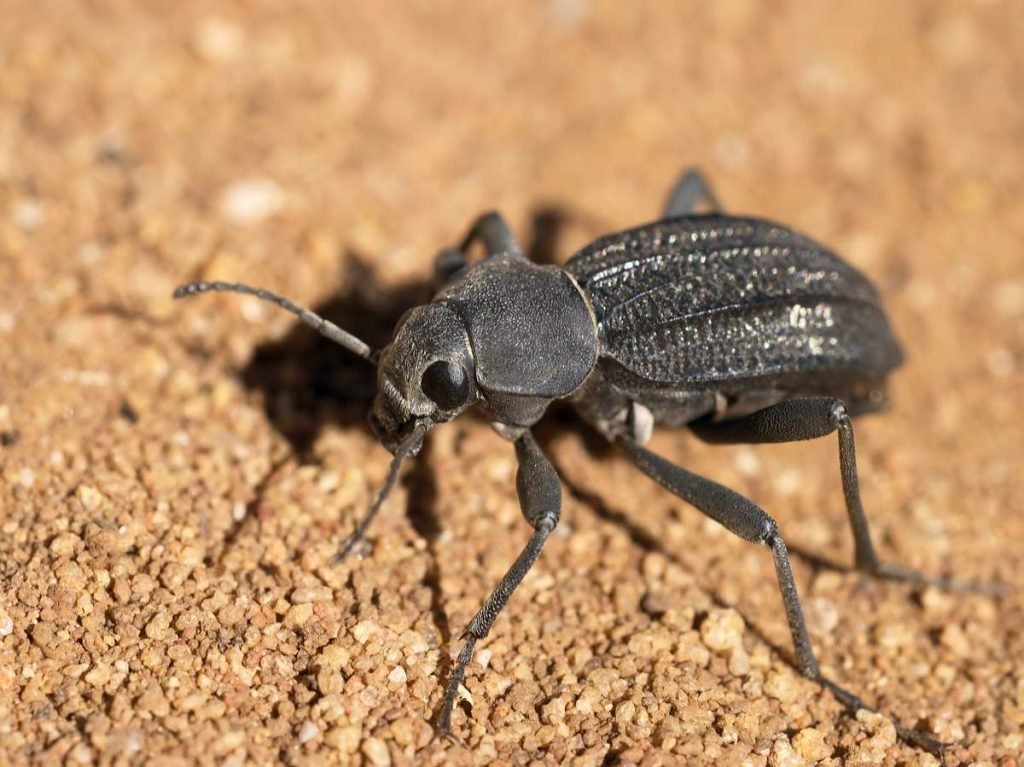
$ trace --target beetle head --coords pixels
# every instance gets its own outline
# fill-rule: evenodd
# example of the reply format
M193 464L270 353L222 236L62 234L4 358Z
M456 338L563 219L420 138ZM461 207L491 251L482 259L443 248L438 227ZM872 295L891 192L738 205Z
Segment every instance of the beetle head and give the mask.
M473 356L466 330L458 315L446 303L432 303L411 309L400 322L392 343L382 351L378 364L378 386L370 418L371 425L379 441L392 453L415 432L425 433L431 426L450 420L474 403L478 397ZM419 451L417 444L410 452Z

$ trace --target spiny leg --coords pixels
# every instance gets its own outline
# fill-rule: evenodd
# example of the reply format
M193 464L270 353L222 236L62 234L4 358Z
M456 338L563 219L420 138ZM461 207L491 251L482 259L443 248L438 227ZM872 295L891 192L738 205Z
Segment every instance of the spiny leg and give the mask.
M502 254L506 254L523 257L523 251L501 214L493 211L481 215L476 219L458 248L446 248L440 251L435 259L435 277L440 284L446 284L456 272L467 265L467 252L478 239L483 245L488 258Z
M865 709L874 710L857 696L822 675L811 645L794 580L787 548L774 520L758 506L741 495L715 482L685 470L647 450L631 439L620 436L616 441L625 448L642 471L661 485L744 540L765 545L772 550L778 580L797 658L799 669L802 674L828 688L851 710ZM894 722L895 728L904 739L942 758L944 745L923 734Z
M467 667L473 656L477 641L487 636L494 622L539 555L545 542L559 521L561 503L561 486L556 472L537 444L532 434L528 430L515 443L519 467L516 480L517 491L523 515L535 530L528 543L468 626L465 633L466 643L459 654L445 693L441 710L437 720L437 731L442 734L450 731L452 713L458 688L462 684Z
M693 214L702 203L706 204L712 212L721 212L722 208L713 192L710 184L702 173L697 168L689 168L684 172L671 191L663 211L664 218L668 218Z
M857 570L877 577L906 580L923 585L931 585L948 590L998 591L998 587L959 581L954 579L928 576L911 569L883 562L878 557L872 540L868 521L861 502L852 419L841 399L826 397L807 397L787 400L734 420L691 423L691 430L704 441L715 443L773 443L803 441L838 432L840 471L846 508L855 543L855 566Z

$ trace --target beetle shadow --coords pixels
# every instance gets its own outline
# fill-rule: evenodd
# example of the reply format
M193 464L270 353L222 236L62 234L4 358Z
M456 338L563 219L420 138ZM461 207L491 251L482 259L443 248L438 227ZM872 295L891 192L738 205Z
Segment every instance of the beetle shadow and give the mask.
M266 416L291 447L290 455L302 463L317 463L312 448L321 432L329 426L370 431L368 417L376 391L376 368L342 348L303 323L297 323L284 338L259 346L242 375L246 386L262 393ZM373 266L359 255L350 251L344 258L343 289L311 310L357 336L376 350L387 346L402 315L414 306L428 302L434 287L429 279L407 281L383 287ZM440 576L433 548L441 530L435 509L437 489L432 467L429 435L418 457L402 480L407 496L406 515L412 527L427 541L432 558L423 581L431 591L431 611L442 642L447 643L451 635L441 603ZM257 487L256 499L248 505L258 507L266 482Z
M275 428L289 443L294 454L303 462L313 462L312 446L323 429L329 425L369 430L367 418L375 392L376 378L375 369L364 360L340 347L301 322L297 322L282 339L259 345L242 375L246 387L261 392L266 415ZM387 344L398 321L408 309L428 299L431 288L430 282L417 280L385 286L378 281L376 269L357 253L349 252L344 259L343 289L311 310L378 349Z

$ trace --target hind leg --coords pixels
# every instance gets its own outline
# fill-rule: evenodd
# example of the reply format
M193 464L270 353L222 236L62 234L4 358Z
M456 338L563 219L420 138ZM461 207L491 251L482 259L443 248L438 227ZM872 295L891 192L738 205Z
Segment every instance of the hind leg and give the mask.
M690 425L691 430L704 441L715 443L770 443L803 441L838 432L840 471L846 508L855 544L855 566L857 570L879 577L906 580L950 590L971 590L990 591L997 587L962 582L953 579L929 576L901 566L882 562L877 555L861 500L852 421L842 400L828 397L808 397L786 400L736 420L699 422Z
M828 689L851 710L872 709L855 694L822 675L809 638L786 546L774 520L758 506L735 491L679 467L644 448L628 437L623 436L616 440L631 456L638 468L665 488L744 540L763 545L771 549L784 605L800 672ZM944 745L930 737L893 721L896 731L906 740L942 758Z

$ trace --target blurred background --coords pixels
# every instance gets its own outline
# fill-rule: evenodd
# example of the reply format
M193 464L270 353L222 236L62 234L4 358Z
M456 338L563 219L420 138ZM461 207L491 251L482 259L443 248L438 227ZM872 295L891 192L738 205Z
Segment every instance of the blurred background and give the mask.
M748 624L746 649L778 673L795 674L759 637L789 648L769 563L641 482L620 459L591 455L556 428L547 440L562 468L675 550L655 553L572 495L565 530L591 529L582 551L556 540L511 609L524 626L498 622L491 670L472 669L467 686L476 701L457 716L466 748L431 742L427 725L460 630L521 544L508 447L477 423L453 426L407 483L407 510L385 514L359 576L324 564L387 468L362 423L373 375L314 346L286 314L236 297L172 304L173 286L198 277L250 281L322 309L381 344L398 314L420 298L436 250L459 239L476 213L499 208L533 252L558 263L596 235L653 219L683 168L701 166L728 210L778 219L828 244L878 283L909 357L893 384L894 410L858 431L869 512L886 556L929 571L1020 584L1022 397L1024 354L1024 101L1024 15L1012 0L873 2L630 2L555 0L520 2L180 2L4 0L0 20L0 516L2 747L12 763L51 756L79 763L164 753L180 761L390 762L637 763L649 759L781 764L794 732L823 721L821 750L793 737L805 762L928 758L841 712L812 685L766 703L705 657L700 716L671 708L687 694L628 687L586 712L577 698L595 664L630 679L663 673L656 651L629 671L615 645L654 623L614 582L687 608L671 636L699 631L701 614L734 607ZM878 587L856 598L856 578L798 565L824 665L906 722L962 744L953 759L1014 765L1022 745L1021 605ZM655 442L666 454L756 497L805 548L844 563L849 555L832 444L712 450L672 434ZM276 626L293 638L268 646L243 625ZM317 604L318 639L303 631L302 604ZM569 645L580 649L569 676L555 672ZM370 641L350 637L366 620L381 630ZM342 666L346 687L316 676ZM285 644L290 666L268 668ZM327 589L302 602L296 588ZM642 715L619 715L625 699ZM407 634L431 636L424 650Z

